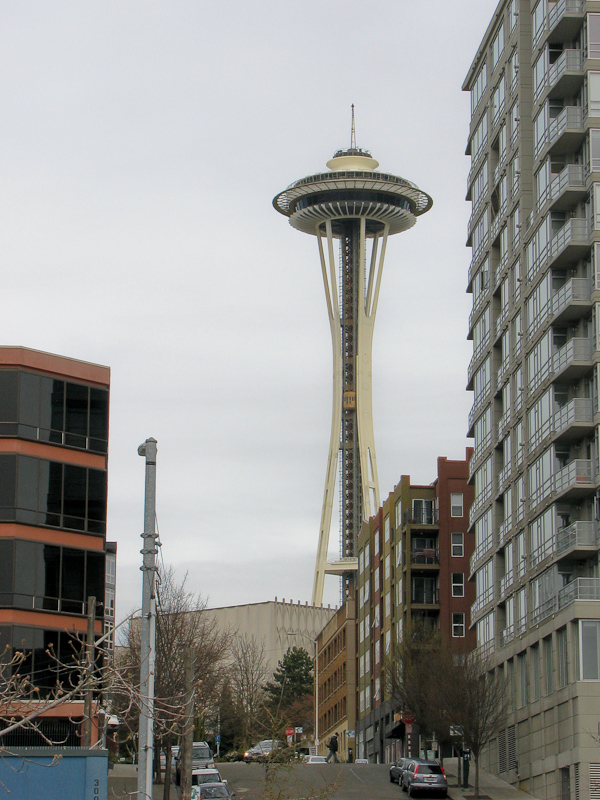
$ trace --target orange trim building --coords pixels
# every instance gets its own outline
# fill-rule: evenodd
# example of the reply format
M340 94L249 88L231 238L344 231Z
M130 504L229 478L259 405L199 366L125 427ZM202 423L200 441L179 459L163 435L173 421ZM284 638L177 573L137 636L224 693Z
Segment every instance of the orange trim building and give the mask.
M72 660L74 636L85 634L87 623L87 597L96 597L95 635L106 633L105 613L107 548L110 555L110 574L114 576L115 544L106 542L108 433L110 368L20 347L0 347L0 653L24 652L26 658L19 671L26 672L42 694L51 691L56 682L56 665L49 654L49 649L63 662ZM40 722L46 736L71 744L79 744L80 701ZM13 739L12 745L46 743ZM114 610L114 579L111 598Z

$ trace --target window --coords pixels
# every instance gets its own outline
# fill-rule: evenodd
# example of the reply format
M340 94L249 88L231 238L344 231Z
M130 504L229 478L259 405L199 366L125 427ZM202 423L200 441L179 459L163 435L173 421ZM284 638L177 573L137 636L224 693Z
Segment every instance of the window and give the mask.
M390 538L390 520L389 516L387 516L384 521L384 542L388 542Z
M386 618L390 616L391 612L391 595L389 591L385 596L385 616Z
M465 592L464 579L464 573L452 573L452 597L464 597Z
M600 72L588 72L588 94L589 112L590 116L598 116L600 113Z
M378 530L377 529L374 533L374 554L375 556L379 554L380 550L380 534Z
M111 584L116 584L116 556L112 554L106 554L106 583Z
M539 648L538 644L531 647L532 684L532 699L534 702L540 699L541 693L540 657Z
M517 24L519 11L518 10L518 0L510 0L508 12L509 16L508 15L509 25L509 30L512 31Z
M465 613L452 613L452 636L455 638L463 638L465 635Z
M402 502L398 501L395 506L395 526L397 529L401 527L402 523L402 518L401 503Z
M544 661L545 683L545 694L550 696L553 692L553 656L552 637L550 636L543 640L544 650Z
M526 654L523 653L517 656L517 664L519 680L519 707L523 707L527 705L528 701L527 665Z
M588 35L588 51L589 58L600 58L600 14L595 14L591 13L587 15Z
M470 148L471 152L472 162L475 162L481 153L487 141L488 129L488 125L487 114L484 114L473 135Z
M388 553L385 557L384 566L385 564L385 569L384 576L387 581L390 577L391 569L391 555Z
M568 663L567 640L567 631L565 627L556 632L558 656L558 688L563 688L567 686L568 680Z
M492 43L492 69L495 68L504 49L504 25L502 22Z
M487 79L486 64L484 62L476 77L471 90L471 113L473 114L480 101L487 84Z
M505 75L503 73L496 87L492 97L492 113L493 123L497 122L501 113L503 112L505 103L506 91Z
M463 493L451 493L451 517L463 517Z
M580 620L580 640L581 652L580 656L581 672L581 680L600 680L600 622L596 620Z
M420 524L433 524L433 500L415 499L413 501L413 521Z
M375 664L379 664L380 660L381 652L380 640L378 638L375 642L374 661Z
M451 533L451 557L464 557L464 534L459 532Z
M539 0L532 13L532 36L534 43L542 31L544 27L545 20L546 0Z

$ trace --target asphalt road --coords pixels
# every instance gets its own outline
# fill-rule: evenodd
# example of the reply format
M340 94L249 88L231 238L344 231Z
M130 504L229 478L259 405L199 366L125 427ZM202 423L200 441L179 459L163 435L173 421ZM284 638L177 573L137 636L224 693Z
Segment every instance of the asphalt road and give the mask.
M236 795L235 800L357 800L403 800L406 796L398 786L389 782L389 767L384 765L327 764L323 765L278 765L272 769L267 780L265 765L255 764L219 763L217 767ZM118 765L109 775L108 800L135 798L137 781L136 767L128 765ZM162 800L164 789L163 785L154 785L153 790L153 800ZM180 800L178 787L170 785L170 800Z

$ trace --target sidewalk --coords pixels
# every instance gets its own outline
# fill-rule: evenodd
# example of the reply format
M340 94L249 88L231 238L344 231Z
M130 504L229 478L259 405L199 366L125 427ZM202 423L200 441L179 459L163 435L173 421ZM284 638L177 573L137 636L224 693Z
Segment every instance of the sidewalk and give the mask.
M516 788L498 778L480 769L479 783L480 798L492 800L541 800ZM457 787L457 758L444 759L444 766L448 779L448 797L452 800L471 800L474 796L475 767L473 762L470 763L469 778L469 789Z

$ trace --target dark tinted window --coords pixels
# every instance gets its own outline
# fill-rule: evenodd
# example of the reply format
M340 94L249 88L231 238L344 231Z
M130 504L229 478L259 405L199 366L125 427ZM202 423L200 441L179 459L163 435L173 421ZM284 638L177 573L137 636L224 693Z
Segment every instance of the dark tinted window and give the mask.
M431 774L442 775L442 770L439 765L435 765L419 764L418 767L418 774Z
M23 372L20 375L19 417L19 422L25 425L31 426L37 429L39 425L40 407L40 388L41 380L40 376L31 373Z
M35 594L35 574L36 552L39 546L37 543L26 541L16 541L15 560L15 584L14 589L16 593L32 596Z
M0 423L17 421L18 399L18 371L12 371L0 370Z
M0 604L12 605L13 579L14 540L0 540Z
M82 605L84 598L85 560L85 555L84 551L67 548L63 548L62 572L61 581L61 596L63 603L63 610L67 612L76 613L82 613Z
M16 496L16 455L0 455L0 519L13 519L15 515L9 516L2 514L1 508L14 508Z
M87 579L86 592L86 596L94 596L99 603L104 603L104 589L105 557L103 553L99 553L87 552L87 562L86 573Z
M43 594L48 598L59 598L60 576L60 547L51 545L43 545L43 561L44 565L43 582L44 587Z

